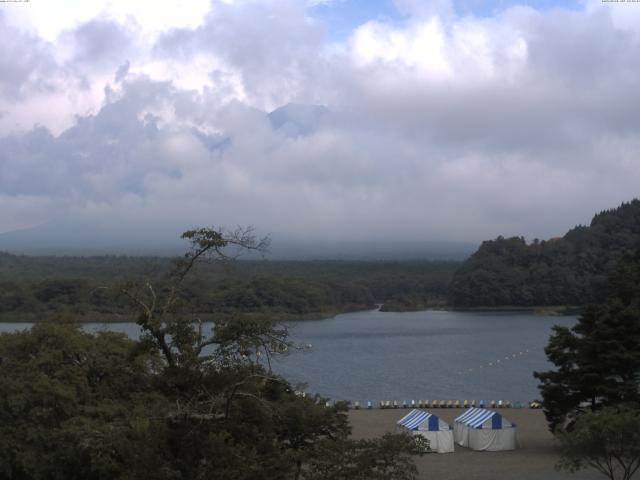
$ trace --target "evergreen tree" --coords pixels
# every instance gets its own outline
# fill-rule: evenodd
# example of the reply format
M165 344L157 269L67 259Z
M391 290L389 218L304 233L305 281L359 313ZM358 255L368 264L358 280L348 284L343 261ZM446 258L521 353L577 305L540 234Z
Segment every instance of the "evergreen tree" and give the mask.
M545 351L549 359L558 369L550 371L533 373L542 383L540 387L546 416L552 430L574 419L579 413L625 402L640 402L640 295L640 251L634 255L625 257L610 282L611 294L606 304L589 306L574 327L570 328L556 326Z

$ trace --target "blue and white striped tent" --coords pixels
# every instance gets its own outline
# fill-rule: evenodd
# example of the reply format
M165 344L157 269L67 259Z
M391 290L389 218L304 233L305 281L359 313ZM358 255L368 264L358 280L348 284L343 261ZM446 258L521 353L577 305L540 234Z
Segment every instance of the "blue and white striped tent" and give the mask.
M431 450L441 453L454 452L453 430L449 425L438 417L427 411L414 409L397 422L398 426L411 431L415 434L423 436L429 440Z
M459 445L477 450L499 451L515 449L517 445L516 432L516 426L503 417L500 413L492 410L476 408L471 408L454 420L454 436L455 440Z

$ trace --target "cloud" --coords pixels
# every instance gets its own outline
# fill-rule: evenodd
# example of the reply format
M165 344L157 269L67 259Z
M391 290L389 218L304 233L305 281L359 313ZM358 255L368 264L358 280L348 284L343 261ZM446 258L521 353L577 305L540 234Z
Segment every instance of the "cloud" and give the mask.
M222 76L234 78L236 95L253 105L265 108L276 108L302 92L306 92L310 87L308 80L320 72L323 67L322 53L324 36L321 27L306 15L304 5L299 2L285 0L276 2L250 1L227 4L215 4L201 25L195 29L175 29L164 34L159 39L154 50L157 57L165 61L182 61L187 65L192 60L206 56L210 62L210 78L215 89Z
M131 21L124 25L111 18L95 18L62 33L60 41L66 43L71 43L73 51L72 56L68 61L73 65L105 65L110 71L113 65L125 62L129 53L135 50L139 35L137 24Z
M46 222L55 211L53 203L51 199L45 195L12 195L0 194L0 204L3 208L0 211L0 234L25 228L33 227L35 225Z
M4 15L0 11L0 30L3 39L2 52L0 56L0 97L16 101L22 99L28 93L32 91L44 91L56 89L56 76L60 73L53 55L54 47L37 36L22 31L13 27L6 22Z
M59 100L67 125L57 130L46 122L17 130L6 127L0 139L0 201L17 212L0 219L0 230L60 218L83 225L99 222L121 232L176 232L197 224L254 224L260 231L306 239L442 239L479 240L499 235L555 236L600 210L637 196L640 101L633 93L640 68L639 28L620 23L613 10L592 5L576 10L511 7L489 16L457 15L448 1L424 11L420 2L397 1L405 16L402 21L376 19L357 26L345 42L331 44L324 26L310 15L303 1L214 2L203 19L149 36L147 26L103 14L76 24L62 33L71 47L63 59L52 53L54 45L36 37L21 71L18 53L1 57L13 75L26 80L25 92L45 91L47 78L59 79L51 95ZM13 104L0 107L14 120L19 107L35 120L49 118L30 104L36 96L21 99L0 76L0 87ZM72 84L83 86L74 98ZM291 101L295 104L268 114Z

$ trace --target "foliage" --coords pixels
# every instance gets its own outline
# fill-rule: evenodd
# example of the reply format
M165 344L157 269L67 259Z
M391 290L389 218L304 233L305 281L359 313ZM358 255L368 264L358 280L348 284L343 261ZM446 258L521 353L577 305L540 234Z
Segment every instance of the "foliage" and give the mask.
M29 331L0 335L0 479L71 479L113 478L123 460L134 455L133 445L144 439L152 417L160 414L167 406L166 399L152 390L153 373L159 365L159 358L153 353L141 348L121 334L106 332L90 335L69 324L44 322L35 326Z
M297 318L316 318L349 311L373 308L376 303L385 303L385 309L400 310L415 310L442 304L446 296L448 285L459 262L410 262L282 261L240 259L234 262L199 262L183 283L182 295L193 311L202 319L246 313L262 317ZM162 281L166 271L173 267L170 259L159 257L26 257L0 253L0 321L38 321L64 309L82 321L123 321L128 319L129 306L117 293L117 286L126 280L134 279L139 283Z
M522 237L504 238L483 242L478 251L471 256L456 273L449 288L449 300L452 305L463 307L512 305L517 306L582 305L604 301L608 293L607 279L614 271L620 259L629 254L640 244L640 200L636 199L615 209L602 212L594 216L589 227L579 226L569 231L564 237L541 241L535 240L528 245Z
M558 436L561 443L562 456L558 467L573 472L589 467L596 469L612 480L630 480L634 474L640 467L640 411L639 407L623 406L605 408L596 412L587 413L579 418L571 431L562 431Z
M640 295L640 251L633 256L628 256L623 259L618 270L612 277L611 296L605 304L589 306L574 327L570 328L556 326L545 351L549 359L558 369L550 371L534 373L535 377L541 380L541 390L545 412L551 428L561 427L585 411L597 409L603 406L640 401Z
M398 435L386 434L382 438L354 441L340 441L337 448L334 442L323 441L318 443L304 478L308 480L385 480L391 478L402 480L409 480L415 478L417 470L410 455L422 455L428 451L428 441L424 437L407 434Z
M241 316L219 318L208 332L190 309L189 296L185 294L186 280L197 264L209 256L214 260L228 260L230 247L262 250L266 244L244 229L233 232L205 229L184 233L192 247L184 257L176 261L173 271L154 282L126 282L120 290L135 309L143 335L138 343L114 333L89 334L66 321L38 323L29 331L0 335L0 480L125 479L152 478L160 480L209 478L241 480L314 478L342 478L334 465L326 465L326 458L342 459L345 465L357 465L359 478L413 479L416 471L409 454L421 454L420 444L411 439L390 435L378 440L352 441L344 403L327 407L325 398L298 396L288 382L271 371L270 358L294 347L287 340L287 331L265 319Z

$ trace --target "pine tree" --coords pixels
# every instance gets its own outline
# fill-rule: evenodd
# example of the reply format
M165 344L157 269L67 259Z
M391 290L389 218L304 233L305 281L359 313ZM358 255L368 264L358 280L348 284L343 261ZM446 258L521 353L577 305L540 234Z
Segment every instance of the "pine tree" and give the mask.
M546 416L552 430L572 420L582 412L625 402L640 402L640 251L634 255L623 259L616 273L610 280L610 297L606 303L588 307L573 328L554 327L554 332L545 351L549 359L558 369L550 371L533 373L542 383L540 387Z

